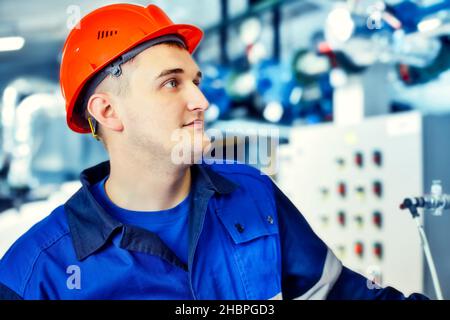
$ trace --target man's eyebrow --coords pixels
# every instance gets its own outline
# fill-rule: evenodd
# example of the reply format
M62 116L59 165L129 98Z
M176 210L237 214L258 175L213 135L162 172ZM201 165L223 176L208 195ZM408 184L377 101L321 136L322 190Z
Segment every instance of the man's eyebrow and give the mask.
M175 74L179 74L184 73L184 70L180 68L174 68L176 69L172 69L164 70L155 78L158 79L165 76ZM197 72L197 77L200 78L202 78L202 72L200 71Z

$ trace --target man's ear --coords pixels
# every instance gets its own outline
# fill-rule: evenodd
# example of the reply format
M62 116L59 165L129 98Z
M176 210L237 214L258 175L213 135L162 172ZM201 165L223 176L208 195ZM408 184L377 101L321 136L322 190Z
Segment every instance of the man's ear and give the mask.
M107 94L103 93L94 93L89 99L87 106L88 111L93 118L103 127L115 131L123 131L123 124L114 106L113 106L111 97Z

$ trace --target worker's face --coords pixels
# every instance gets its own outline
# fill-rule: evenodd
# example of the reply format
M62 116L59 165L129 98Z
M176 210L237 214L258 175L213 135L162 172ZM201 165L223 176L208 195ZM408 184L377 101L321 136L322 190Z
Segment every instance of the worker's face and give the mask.
M137 65L129 78L129 92L121 101L121 116L123 123L126 142L137 151L149 152L154 156L158 156L162 159L168 159L177 164L188 161L192 162L194 158L198 160L209 141L204 132L204 113L208 106L208 102L200 90L201 72L188 51L178 47L162 44L147 49L137 56L135 61Z

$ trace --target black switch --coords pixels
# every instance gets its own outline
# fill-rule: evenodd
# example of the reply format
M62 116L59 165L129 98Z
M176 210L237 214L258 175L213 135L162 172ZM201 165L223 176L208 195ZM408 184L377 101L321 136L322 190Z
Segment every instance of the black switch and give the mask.
M357 167L362 168L364 164L363 155L361 152L356 152L355 157L355 164Z
M383 254L383 247L381 243L377 242L375 242L373 246L373 252L376 257L380 259L382 258Z
M346 189L346 184L344 182L340 182L338 185L338 193L341 197L345 197L346 195L347 187Z
M346 215L344 211L339 211L338 214L338 222L341 226L345 226L346 222Z
M373 190L374 194L378 197L382 197L383 191L382 183L379 181L375 181L373 184Z
M382 226L382 216L381 212L377 211L376 210L373 214L372 220L375 226L379 228L383 227Z
M382 155L381 151L377 150L376 149L373 153L373 161L376 166L381 167L382 165Z

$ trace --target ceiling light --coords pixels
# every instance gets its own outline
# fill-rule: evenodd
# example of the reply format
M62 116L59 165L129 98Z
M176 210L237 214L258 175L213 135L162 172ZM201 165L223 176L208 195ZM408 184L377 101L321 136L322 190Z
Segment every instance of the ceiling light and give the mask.
M1 37L0 40L0 51L12 51L19 50L24 46L25 40L23 37Z

